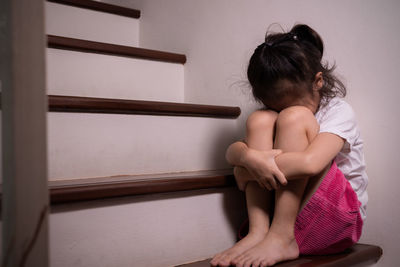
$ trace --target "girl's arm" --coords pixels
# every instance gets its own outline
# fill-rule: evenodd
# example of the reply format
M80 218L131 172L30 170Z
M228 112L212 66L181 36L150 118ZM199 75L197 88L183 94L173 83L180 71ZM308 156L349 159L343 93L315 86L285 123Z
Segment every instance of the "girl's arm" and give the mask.
M253 149L248 148L247 144L243 142L236 142L230 145L226 153L226 159L231 165L245 167L252 177L255 177L257 182L267 188L272 188L277 189L278 185L276 179L283 185L287 185L287 181L284 174L280 170L277 165L275 161L275 157L283 151L276 149L265 151L261 151Z
M285 175L289 179L293 179L312 176L316 175L325 169L342 149L345 141L337 135L330 133L319 133L304 152L288 152L278 155L275 160L279 168Z
M248 148L246 144L242 142L236 142L229 147L226 154L227 161L232 165L245 167L249 172L253 173L255 177L271 179L271 175L275 177L283 184L285 184L286 179L295 179L313 176L322 171L335 157L340 151L344 144L344 139L332 133L319 133L305 151L299 152L288 152L279 154L279 150L265 151L260 151ZM283 173L284 177L280 176L280 171ZM275 160L276 164L270 163ZM279 169L276 171L276 165Z

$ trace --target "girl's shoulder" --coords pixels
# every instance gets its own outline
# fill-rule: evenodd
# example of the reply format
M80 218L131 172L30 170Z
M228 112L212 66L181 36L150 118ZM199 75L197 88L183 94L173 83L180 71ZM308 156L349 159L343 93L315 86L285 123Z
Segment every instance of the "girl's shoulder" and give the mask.
M340 117L344 119L348 119L352 120L355 119L355 114L353 109L349 103L342 98L338 97L335 97L331 99L321 107L315 115L317 119L317 120L321 120L324 118Z

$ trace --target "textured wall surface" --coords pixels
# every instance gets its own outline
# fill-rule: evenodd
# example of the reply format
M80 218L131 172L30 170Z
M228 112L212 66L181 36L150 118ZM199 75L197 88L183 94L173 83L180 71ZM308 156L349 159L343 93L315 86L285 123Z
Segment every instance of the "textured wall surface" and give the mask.
M400 127L398 121L400 92L398 88L398 71L400 67L400 34L399 1L391 0L377 1L373 0L329 1L296 1L292 0L268 1L256 0L252 1L226 0L215 1L173 0L139 0L129 1L119 0L120 4L133 5L142 10L140 41L141 45L174 50L186 53L189 59L185 71L185 100L189 102L210 102L240 105L244 113L239 120L242 126L247 113L254 109L254 104L249 104L250 98L242 84L248 59L257 44L263 41L265 31L271 23L279 23L285 29L289 29L296 23L307 23L317 30L323 38L326 46L325 58L332 63L336 62L338 74L343 77L348 89L347 99L353 107L357 115L365 143L365 152L368 173L370 177L368 215L363 236L361 241L381 245L384 249L384 256L379 266L396 266L400 259L398 252L398 241L400 237L400 211L398 207L399 170L398 158Z
M400 2L392 0L311 1L277 0L272 1L206 0L202 1L188 0L108 0L115 3L127 5L141 9L139 46L187 54L188 58L185 68L185 101L198 103L240 105L243 111L239 124L243 126L247 114L256 107L248 93L244 80L247 61L256 46L261 42L268 26L276 22L287 30L297 22L309 24L321 34L326 44L326 59L337 64L337 72L343 77L349 92L347 99L356 111L364 139L367 170L370 177L368 215L361 242L383 246L384 256L378 266L396 266L400 259L398 248L400 217L397 194L400 183L397 177L400 170L397 160L399 147L397 139L400 134L398 119L399 109L398 71L400 67L400 38L398 32L400 21L398 14ZM133 235L126 222L133 221L132 228L141 228L145 222L149 231L168 231L157 222L165 217L153 218L154 214L161 214L160 207L179 207L175 213L189 215L167 220L170 226L177 226L178 222L190 222L190 230L185 228L185 240L179 241L190 249L194 249L199 245L189 241L201 240L200 246L208 246L213 236L206 240L198 236L214 224L221 235L215 239L222 241L211 249L220 249L234 242L234 230L218 228L232 220L217 207L204 216L214 216L211 221L201 221L202 216L198 213L193 218L192 209L206 210L213 205L221 205L222 196L228 194L228 199L241 200L235 193L224 192L213 195L207 194L191 197L159 202L144 198L140 205L131 202L114 205L58 210L51 217L52 263L56 266L71 266L67 257L86 250L84 256L73 258L83 265L86 255L94 261L113 258L130 261L117 253L130 251L120 249L128 245L134 252L144 244L127 239L114 239L121 234L114 226L121 226L125 233ZM112 239L116 242L115 251L100 246L104 241L113 246ZM152 255L150 249L142 253L142 262ZM93 231L91 237L79 234L85 229ZM105 233L105 239L92 239L95 234ZM235 134L239 139L244 132L238 129ZM200 255L209 256L213 253L209 250ZM236 205L232 204L225 209L233 209ZM122 219L115 221L111 215ZM172 264L177 258L170 258ZM149 219L140 221L138 217ZM149 242L158 241L157 237ZM130 211L135 215L127 215Z

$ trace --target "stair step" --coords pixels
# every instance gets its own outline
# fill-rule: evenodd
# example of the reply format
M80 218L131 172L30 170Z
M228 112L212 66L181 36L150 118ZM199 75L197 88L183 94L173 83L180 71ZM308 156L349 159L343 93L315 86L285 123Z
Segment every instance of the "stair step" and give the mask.
M111 114L48 112L48 142L49 180L80 179L90 177L106 177L118 175L130 175L154 173L171 173L195 170L224 169L229 167L224 158L226 148L240 137L235 135L236 121L228 118L222 118L175 116L161 116ZM208 110L198 111L196 105L182 104L194 108L191 112L204 113L200 116L208 116ZM160 114L162 105L157 102L149 102L156 105L156 112ZM178 107L178 111L168 110L169 114L181 112L178 104L171 103ZM240 108L230 108L239 112ZM198 105L202 107L208 106Z
M172 102L182 102L184 89L184 74L183 63L185 59L184 55L169 53L133 47L109 44L56 36L49 36L49 46L47 60L47 74L48 94L53 95L70 95L86 97L114 98L123 99L135 99ZM61 50L52 48L62 48Z
M168 115L171 116L192 116L203 117L226 118L237 118L241 112L239 107L191 104L183 103L162 102L154 101L130 100L83 97L69 96L61 96L49 95L49 111L58 112L72 112L101 113L124 114Z
M235 186L234 178L232 174L232 169L225 170L206 171L174 173L168 174L142 175L130 176L121 176L81 179L53 181L49 181L50 197L52 204L58 204L71 202L93 200L117 197L172 192L216 188Z
M214 189L218 188L231 187L235 185L234 177L232 173L232 169L226 169L222 170L215 170L158 174L136 175L129 175L80 179L63 180L49 181L48 185L49 187L50 201L51 205L110 198L132 196L152 194L177 192L204 189ZM2 197L2 185L0 182L0 205Z
M75 38L79 38L87 40L131 46L135 47L139 46L139 20L136 18L121 16L115 12L108 13L100 12L103 10L94 8L90 9L80 8L86 5L79 5L80 1L53 1L45 3L46 29L46 34ZM87 2L96 6L109 6L101 2L89 1L83 1L83 4ZM69 5L59 4L66 2L76 3L76 5Z
M132 100L114 99L67 96L48 95L49 111L54 112L67 112L90 113L128 114L155 115L182 116L210 117L217 118L237 118L241 112L240 107L223 106L179 103L152 101ZM0 110L1 108L1 101L2 95L0 91Z
M50 2L78 7L83 8L114 14L134 18L140 18L140 11L138 10L133 9L129 8L101 2L88 0L47 0Z
M180 263L206 257L234 243L234 232L244 218L245 202L242 193L233 187L222 188L197 190L116 198L52 205L49 223L49 231L51 252L50 265L59 267L86 266L106 267L111 266L144 266L174 266Z
M112 98L122 99L159 101L172 102L184 102L184 65L176 63L165 62L136 58L82 52L47 48L47 83L49 95L63 95L87 97Z
M184 64L186 61L186 56L181 54L172 53L135 47L98 42L66 37L52 35L48 35L48 47L53 48L70 50L87 52L104 54L133 57L153 60L176 63Z
M297 267L301 266L314 267L340 267L347 266L345 267L356 266L365 266L363 264L371 264L375 263L379 260L382 255L383 251L380 247L372 245L362 244L356 244L342 253L330 255L314 256L302 256L295 260L283 262L279 263L273 266L280 267ZM210 259L201 261L177 266L178 267L210 267Z
M132 175L154 173L166 173L199 170L221 169L230 168L224 158L226 148L232 143L239 138L235 132L237 125L236 120L220 118L173 116L161 116L110 114L80 113L48 112L48 138L49 180L59 180L94 177L103 177L119 175Z

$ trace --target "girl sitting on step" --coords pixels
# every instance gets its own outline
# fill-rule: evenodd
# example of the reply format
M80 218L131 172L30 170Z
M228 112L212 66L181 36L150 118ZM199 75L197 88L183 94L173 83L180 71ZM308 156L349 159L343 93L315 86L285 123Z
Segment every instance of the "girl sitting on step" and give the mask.
M211 262L211 266L224 266L235 265L239 267L271 266L278 262L297 258L301 254L326 254L339 252L353 245L360 237L365 213L367 198L367 179L362 149L363 145L352 108L342 98L346 93L345 87L332 73L333 69L321 62L323 53L323 42L319 35L307 25L296 25L287 33L266 34L265 42L256 48L250 60L247 73L254 97L265 105L265 109L252 113L246 121L246 141L233 143L228 149L226 156L229 163L235 166L234 173L239 189L245 191L249 222L249 233L231 248L216 255Z

